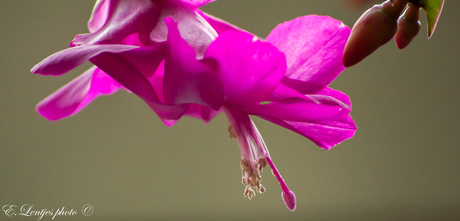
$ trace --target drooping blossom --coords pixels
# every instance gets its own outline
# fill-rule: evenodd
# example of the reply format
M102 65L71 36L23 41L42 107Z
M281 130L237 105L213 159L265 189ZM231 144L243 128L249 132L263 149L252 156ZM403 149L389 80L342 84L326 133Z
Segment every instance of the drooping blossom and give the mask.
M352 137L357 128L349 115L351 103L345 94L328 88L328 84L344 70L341 60L342 51L350 30L339 21L327 17L315 16L306 16L281 24L271 32L264 42L247 33L238 31L228 31L221 34L209 45L202 59L196 59L193 49L180 36L172 19L166 19L169 27L167 57L165 64L165 74L163 86L164 98L169 104L198 103L207 107L221 106L229 121L228 131L230 138L236 138L241 152L242 183L246 186L244 195L251 199L255 194L254 189L261 193L266 192L261 183L261 171L268 164L280 183L284 202L290 210L294 210L296 205L295 195L288 187L276 167L261 136L249 115L255 115L291 130L308 138L321 147L328 149L348 138ZM213 84L212 88L206 84Z
M222 110L227 115L229 122L228 135L237 140L241 153L242 182L245 186L244 195L251 199L255 194L254 188L262 194L266 189L261 185L261 171L268 164L280 183L284 202L290 210L294 210L296 205L295 197L276 168L261 136L249 115L255 115L305 136L319 146L328 149L353 136L356 128L350 116L351 102L346 95L327 86L344 70L341 60L344 45L350 30L339 21L327 17L313 16L302 17L277 26L264 41L225 22L201 12L188 4L207 1L171 1L172 8L164 1L154 7L165 7L160 10L152 8L152 12L138 12L138 8L132 6L133 16L126 16L127 12L116 13L130 8L129 4L149 4L154 1L98 1L89 24L90 34L77 36L72 43L73 47L52 55L33 68L32 72L47 75L61 75L88 60L97 66L41 103L48 110L40 113L46 113L58 119L74 114L98 95L112 93L119 88L125 88L142 98L169 127L184 114L208 121ZM145 17L152 18L148 13L161 12L152 28L139 27ZM128 5L116 10L122 2ZM98 81L99 74L105 80Z

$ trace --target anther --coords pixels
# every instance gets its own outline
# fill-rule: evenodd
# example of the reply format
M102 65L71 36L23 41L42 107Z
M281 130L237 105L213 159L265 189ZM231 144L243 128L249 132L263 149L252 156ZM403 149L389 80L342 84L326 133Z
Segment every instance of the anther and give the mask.
M233 130L232 126L230 125L228 126L229 138L232 139L236 138L236 135L234 131Z
M255 193L253 189L248 185L247 185L245 189L244 196L246 197L247 195L248 199L252 199L255 195Z
M248 178L246 177L242 177L242 184L244 185L248 184Z
M266 191L265 187L263 187L260 183L259 186L257 188L259 193L262 194Z
M258 167L259 171L263 171L263 169L267 164L266 158L264 157L260 157L258 160Z

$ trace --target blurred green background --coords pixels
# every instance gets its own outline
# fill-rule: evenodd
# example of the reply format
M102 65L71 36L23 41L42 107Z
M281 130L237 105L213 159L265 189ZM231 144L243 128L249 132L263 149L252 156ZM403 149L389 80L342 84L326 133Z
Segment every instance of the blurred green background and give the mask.
M296 193L298 205L295 212L288 211L280 197L281 190L275 178L267 170L262 175L267 192L250 200L242 196L244 187L241 183L240 154L236 141L228 139L226 116L220 115L207 125L195 119L184 118L171 128L164 126L157 116L136 96L122 91L112 96L99 98L75 117L56 122L49 122L35 113L35 104L91 66L87 64L61 77L34 76L29 71L34 65L50 54L66 48L76 34L87 32L86 24L95 1L29 0L0 0L0 201L0 205L13 205L34 204L35 210L65 208L79 211L75 217L56 217L55 220L231 220L243 219L276 220L460 220L460 99L460 58L459 1L447 1L433 38L426 40L426 23L423 19L421 32L406 49L399 51L392 40L358 65L344 71L330 86L349 94L353 103L352 115L360 129L353 138L328 151L320 149L307 139L295 133L260 119L254 118L277 166L290 188ZM220 0L201 8L206 12L226 20L264 38L277 24L308 14L330 15L351 27L366 8L353 9L340 0L286 0ZM95 212L87 218L80 213L84 204L92 204ZM0 220L36 220L36 217L8 217L1 212ZM41 220L51 220L50 216Z

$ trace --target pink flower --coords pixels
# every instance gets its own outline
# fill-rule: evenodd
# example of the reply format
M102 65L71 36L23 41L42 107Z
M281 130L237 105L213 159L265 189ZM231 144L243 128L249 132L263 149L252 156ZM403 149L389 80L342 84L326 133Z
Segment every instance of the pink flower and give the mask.
M351 104L348 97L343 93L331 89L326 86L344 70L341 60L341 55L350 30L339 21L327 17L313 16L306 16L281 24L271 32L265 41L261 41L252 35L244 32L236 31L223 32L208 47L202 59L196 59L193 48L182 39L173 19L165 19L169 28L167 56L163 87L164 97L167 103L178 105L186 103L195 103L215 109L221 106L228 118L230 138L236 138L241 152L242 183L246 185L244 193L250 200L255 194L254 188L262 194L266 189L261 185L261 171L266 165L270 166L281 185L283 199L288 209L294 210L296 205L295 195L287 186L274 164L261 135L248 115L255 115L291 130L308 138L321 147L328 149L344 140L352 137L357 128L349 115Z
M346 95L327 86L343 71L342 58L343 48L350 32L341 22L328 17L314 16L301 17L277 26L264 41L225 22L201 12L195 7L210 1L193 1L107 0L97 2L89 24L90 34L79 35L73 40L70 48L52 55L35 66L32 72L44 75L61 75L86 61L92 62L95 66L36 106L39 113L50 120L55 120L75 114L98 96L113 93L120 88L125 88L143 99L157 114L167 126L172 126L183 114L208 121L222 110L228 117L230 138L236 138L241 152L242 181L245 186L244 195L251 199L255 194L254 188L262 194L266 190L261 184L261 171L266 165L270 166L281 186L283 199L288 209L294 210L296 206L295 195L288 187L275 165L261 136L249 115L255 115L307 137L320 147L328 149L353 136L357 128L349 115L352 104Z

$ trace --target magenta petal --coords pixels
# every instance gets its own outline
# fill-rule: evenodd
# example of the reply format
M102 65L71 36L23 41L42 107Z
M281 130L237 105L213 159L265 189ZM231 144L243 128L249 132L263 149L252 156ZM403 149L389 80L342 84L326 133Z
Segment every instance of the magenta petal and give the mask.
M253 36L245 32L227 31L221 34L208 48L205 54L205 58L214 58L219 64L219 74L224 90L225 95L224 100L228 103L247 103L260 102L264 100L270 95L284 75L286 70L286 61L283 53L268 43L259 41Z
M119 44L126 45L143 46L144 46L140 41L138 35L139 37L138 33L134 33L134 34L129 35L121 41L120 42Z
M157 95L159 99L162 103L166 103L164 98L163 91L164 73L164 63L165 65L164 59L159 65L154 75L149 78L148 79L153 88Z
M349 97L343 93L327 87L317 94L305 95L302 102L294 104L302 98L296 93L291 91L285 86L278 86L272 95L277 93L275 101L268 104L256 106L256 105L244 107L248 111L253 114L307 137L319 146L323 148L329 149L339 143L353 136L357 128L352 118L348 115L351 110L351 103ZM290 99L289 95L295 95Z
M286 75L282 82L287 85L305 94L315 93L321 90L325 87L342 72L345 68L342 64L342 57L344 46L350 33L350 29L341 22L329 17L312 15L297 18L279 25L267 36L266 41L275 45L278 49L286 54L288 67Z
M162 42L167 40L169 28L165 22L166 18L172 18L177 24L177 29L179 30L180 36L196 51L197 58L202 58L209 44L216 38L218 34L206 20L196 11L200 10L195 9L188 4L185 4L181 1L171 1L164 4L165 9L163 10L159 20L155 27L150 34L150 40L154 42Z
M132 63L125 56L130 54L103 53L90 59L90 61L100 68L118 82L129 90L137 95L145 101L158 115L161 119L175 120L180 118L188 109L189 105L187 104L174 106L172 105L164 105L159 99L155 91L148 78ZM158 67L161 61L161 60L149 62L152 69Z
M332 89L332 88L327 87L322 90L323 91L318 92L316 96L321 96L323 95L335 98L335 99L339 100L349 107L350 110L352 105L350 99L347 95L340 91ZM314 98L314 97L310 95L306 95L309 97Z
M350 111L350 107L342 102L332 97L323 95L316 95L305 99L299 98L294 98L286 99L283 101L272 102L268 104L257 104L235 105L234 106L247 113L253 115L261 115L273 117L280 119L292 121L312 122L337 119L344 115L347 115Z
M75 47L60 51L56 53L51 55L36 65L30 71L35 74L48 75L53 75L57 76L65 73L82 64L87 61L92 57L104 52L112 52L116 53L133 49L138 48L137 46L121 45L90 45L86 46Z
M156 72L159 65L165 58L165 53L166 49L165 44L151 44L153 45L138 48L126 51L119 53L111 53L114 54L118 54L135 66L137 70L141 72L144 76L148 78L152 76Z
M87 45L70 48L56 53L46 58L38 64L33 67L31 71L35 74L48 75L60 75L65 73L82 64L90 59L103 53L110 53L119 54L124 57L133 64L134 64L139 71L146 76L149 77L154 74L159 63L164 59L164 51L165 49L163 44L154 44L150 46L142 47L127 45Z
M76 114L90 103L97 97L101 95L107 95L112 94L119 90L121 85L106 74L97 67L92 67L81 75L58 90L39 103L36 108L40 115L50 120L58 120Z
M308 99L305 95L301 93L294 89L287 86L282 83L279 83L275 88L272 93L271 93L269 98L267 98L267 101L283 101L283 100L295 98ZM312 100L311 100L312 102L314 101Z
M192 103L187 111L184 115L195 118L200 119L207 123L222 111L222 108L216 111L204 106L197 104ZM161 102L165 103L163 92L164 67L164 61L160 63L160 64L157 70L153 76L149 80L154 89L158 96ZM163 119L163 121L167 126L171 126L178 120L167 120Z
M162 119L162 121L166 126L170 127L174 125L178 120L174 120Z
M148 39L149 34L157 22L161 11L159 7L150 0L107 0L103 3L97 2L90 21L88 25L92 33L77 35L70 45L74 46L92 44L99 44L118 43L127 36L133 33L139 33L139 37L142 37L141 41L146 42Z
M185 115L191 117L203 120L206 124L207 123L221 112L222 112L222 108L216 111L204 106L196 104L191 104L189 109Z
M347 139L350 139L354 134L357 129L356 125L352 119L349 115L345 115L340 119L326 121L308 122L292 121L284 120L268 116L258 115L258 116L271 122L279 125L295 132L306 137L322 148L329 149Z
M91 33L95 32L98 30L107 22L109 6L109 0L97 0L97 1L93 9L90 19L88 23L88 28Z
M220 81L216 75L216 64L209 59L198 61L196 59L196 55L193 48L187 44L180 34L177 28L177 24L170 17L164 20L168 26L168 49L165 61L165 70L163 90L163 94L166 102L171 104L194 103L210 107L216 111L221 107L223 100L223 90Z

